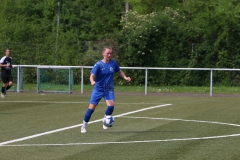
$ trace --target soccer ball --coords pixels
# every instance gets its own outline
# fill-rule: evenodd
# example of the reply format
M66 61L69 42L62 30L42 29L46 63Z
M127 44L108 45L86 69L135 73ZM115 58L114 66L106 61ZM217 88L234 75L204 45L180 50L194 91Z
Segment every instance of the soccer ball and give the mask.
M115 122L114 117L110 116L112 115L108 115L104 117L103 120L103 125L104 125L108 127L112 127L114 123Z

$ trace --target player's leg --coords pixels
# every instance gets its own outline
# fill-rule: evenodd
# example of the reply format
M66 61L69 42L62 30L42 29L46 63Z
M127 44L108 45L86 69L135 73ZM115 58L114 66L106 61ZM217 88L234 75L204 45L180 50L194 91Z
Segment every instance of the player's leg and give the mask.
M81 128L81 133L86 133L86 129L87 125L90 120L91 116L93 113L96 107L103 96L103 92L95 91L95 89L92 93L90 100L90 103L88 109L85 114L82 127Z
M12 87L13 83L13 79L11 74L8 74L6 77L8 84L6 85L4 95L7 96L6 91L10 89Z
M112 90L109 91L105 93L105 97L104 97L107 107L106 112L105 110L105 115L104 117L108 115L112 115L113 111L114 111L115 99L114 91ZM104 125L103 124L103 129L108 129L108 127Z
M115 104L114 100L106 100L107 110L106 108L105 115L112 115L112 114L114 110L114 104Z
M8 84L6 87L6 90L9 90L13 85L13 81L12 74L8 74L7 76Z
M3 84L2 83L1 96L3 99L5 97L6 87L7 83L7 79L6 75L2 73L1 76Z
M2 86L1 93L1 97L4 98L6 94L6 83L3 83Z
M93 104L89 104L88 110L86 112L83 120L83 124L81 128L81 133L86 133L87 132L86 129L88 123L91 117L91 116L95 109L97 105Z
M91 116L95 109L97 105L93 104L89 104L88 110L86 112L84 118L84 122L88 123L91 117Z
M105 110L105 115L111 115L112 114L114 110L115 98L114 91L112 90L108 90L110 91L105 92L105 96L104 97L107 107L106 112Z
M6 90L9 90L13 85L13 81L11 81L13 80L9 81L8 85L6 86Z
M4 92L5 96L7 95L6 92L8 90L12 87L13 83L14 82L10 81L9 82L7 86L6 84L5 93Z

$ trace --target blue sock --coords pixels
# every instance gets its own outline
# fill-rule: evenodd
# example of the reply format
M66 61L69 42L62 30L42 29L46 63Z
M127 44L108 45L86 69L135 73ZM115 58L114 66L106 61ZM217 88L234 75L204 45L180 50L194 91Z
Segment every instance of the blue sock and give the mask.
M84 117L84 121L87 122L89 122L90 119L92 114L94 111L95 110L89 109L88 109Z
M108 106L106 110L105 115L111 115L113 113L114 107L115 106Z

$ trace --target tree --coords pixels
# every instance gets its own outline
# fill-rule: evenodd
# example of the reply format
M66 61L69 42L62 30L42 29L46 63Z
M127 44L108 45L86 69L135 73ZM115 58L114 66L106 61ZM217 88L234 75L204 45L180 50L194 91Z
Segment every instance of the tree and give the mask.
M140 14L136 12L131 12L127 13L122 22L123 27L119 41L120 50L122 54L118 56L124 61L125 66L131 66L184 67L205 68L220 67L227 68L240 67L239 58L239 15L239 3L235 0L227 1L229 0L216 1L200 0L198 1L186 1L180 5L182 5L180 9L173 9L168 7L161 11L148 14ZM173 84L174 79L180 79L181 83L183 84L187 83L192 85L203 84L209 80L209 76L202 77L202 73L190 72L185 75L178 75L178 78L167 77L162 74L162 80ZM240 75L233 75L229 73L228 77L219 76L217 78L222 80L227 79L230 81ZM152 79L158 79L156 77ZM226 82L228 84L232 83Z
M135 11L140 14L148 14L154 12L159 12L163 10L164 8L169 7L173 8L177 8L180 4L177 0L129 0L131 10L134 11Z

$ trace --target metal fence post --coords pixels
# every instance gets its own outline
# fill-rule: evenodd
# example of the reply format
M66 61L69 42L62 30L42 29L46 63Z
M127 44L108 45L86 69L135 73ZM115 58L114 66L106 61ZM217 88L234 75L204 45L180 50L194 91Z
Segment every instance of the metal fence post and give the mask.
M20 90L20 77L21 79L20 74L20 66L17 66L17 91L19 94Z
M40 70L37 66L37 93L39 93L41 91L40 86Z
M147 87L148 83L148 69L146 67L145 72L145 95L147 95L148 90L147 92L148 89L148 85Z
M72 93L73 86L72 77L73 73L72 75L72 68L70 66L69 71L69 93Z
M84 74L84 69L85 68L81 67L81 94L83 94L83 88Z
M210 97L212 97L213 91L213 69L211 69L210 72Z

